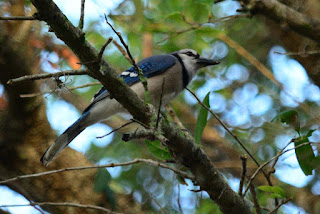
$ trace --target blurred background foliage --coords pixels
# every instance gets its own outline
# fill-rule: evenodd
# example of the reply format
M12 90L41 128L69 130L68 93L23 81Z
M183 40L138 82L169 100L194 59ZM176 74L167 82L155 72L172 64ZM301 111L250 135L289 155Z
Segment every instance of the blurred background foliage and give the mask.
M319 142L319 114L320 94L319 87L309 78L305 69L295 58L283 54L295 50L295 46L302 47L306 42L299 44L285 43L286 38L281 38L274 32L284 30L274 26L280 23L272 23L264 18L237 11L241 7L238 1L221 1L217 2L210 0L129 0L113 2L115 8L107 9L107 4L96 0L86 0L102 10L110 11L108 18L115 28L120 32L129 46L132 54L138 60L153 55L168 53L185 48L196 49L200 55L220 61L219 65L201 70L197 77L188 87L197 94L201 101L210 91L210 106L245 145L260 163L264 163L273 157L292 139L299 136L292 126L278 122L271 122L279 113L293 109L298 113L302 132L306 134L310 129L315 130L309 140L313 142ZM181 181L171 171L142 164L130 166L113 168L99 171L96 176L95 191L105 193L115 209L117 194L131 194L133 199L151 213L219 213L219 209L208 197L207 193L195 191L199 188L188 181ZM216 120L209 115L207 128L203 135L210 135L214 138L205 138L202 144L204 150L221 170L232 187L237 191L241 169L240 155L246 153ZM59 119L55 122L52 115L71 103L80 113L100 86L96 86L70 91L65 88L96 81L86 76L71 77L61 78L63 87L58 87L54 81L46 80L41 83L41 91L56 89L54 93L43 95L47 101L48 117L53 127L60 133L69 125L59 126ZM147 149L144 142L122 142L120 133L115 133L106 138L96 139L97 134L89 139L90 144L79 150L85 153L88 159L97 164L128 161L137 158L149 158L156 159ZM34 33L29 42L39 54L38 68L42 72L52 72L71 69L80 69L76 57L51 33L47 32L47 26L43 23L38 28L34 27ZM275 168L276 172L272 177L273 181L284 189L288 197L298 198L300 187L310 195L320 195L319 170L314 170L313 175L305 176L300 168L293 151L281 156ZM120 43L117 37L105 22L102 12L95 18L91 18L92 14L87 7L84 31L89 42L99 50L110 36ZM200 106L188 91L184 91L170 105L187 130L193 135L196 121ZM110 43L103 57L120 73L131 66L116 47ZM294 200L281 208L279 213L297 213L312 212ZM257 190L258 198L261 206L271 209L273 201L266 192ZM129 116L121 115L113 118L106 124L112 128L118 128ZM1 16L10 15L10 2L0 1ZM249 60L253 57L273 74L273 79ZM248 162L249 174L255 167L249 158ZM100 136L111 130L103 126ZM315 144L312 148L317 155L319 146ZM262 178L255 186L266 185ZM25 10L30 11L30 4L26 0ZM68 3L57 2L58 6ZM78 21L70 18L74 24Z

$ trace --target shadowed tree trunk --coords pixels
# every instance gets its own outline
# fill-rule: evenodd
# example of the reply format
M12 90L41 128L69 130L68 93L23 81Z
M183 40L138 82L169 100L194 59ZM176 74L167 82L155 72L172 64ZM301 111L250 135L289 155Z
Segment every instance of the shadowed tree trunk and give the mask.
M11 37L2 31L0 35L0 81L5 87L5 93L7 105L6 109L2 109L0 116L1 120L0 139L0 176L2 180L19 175L29 174L46 171L51 169L64 168L74 166L87 166L92 165L83 155L69 148L65 149L63 157L58 159L47 168L42 165L40 161L40 157L48 146L56 137L47 120L45 103L41 96L33 98L19 98L20 94L39 92L39 87L36 81L28 81L12 86L6 84L9 79L25 75L33 74L35 70L37 58L29 46L12 41ZM94 192L93 188L96 170L86 170L79 172L75 171L44 176L7 183L8 187L18 192L33 202L71 202L85 204L99 205L111 209L111 207L104 195L99 193ZM143 212L135 202L133 205L130 196L125 196L117 195L118 211L128 213L139 213ZM43 206L42 208L53 213L96 213L97 211L92 210L68 207Z

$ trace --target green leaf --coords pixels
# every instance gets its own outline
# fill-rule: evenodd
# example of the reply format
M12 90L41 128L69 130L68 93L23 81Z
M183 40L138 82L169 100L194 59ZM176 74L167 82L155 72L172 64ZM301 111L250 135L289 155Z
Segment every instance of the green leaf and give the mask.
M306 175L312 175L312 171L314 168L312 162L315 158L315 154L314 153L311 145L309 144L305 144L307 145L304 145L295 149L296 156L299 163L301 169L304 173ZM309 134L311 137L310 132L310 130L309 133L308 132L307 136L302 136L294 140L295 147L296 147L304 143L305 143L309 142L308 137Z
M155 141L145 140L146 145L149 151L157 158L162 160L171 159L171 156L167 149L168 148L166 148L162 146L160 141Z
M279 114L273 119L272 118L271 122L276 122L274 121L280 120L281 123L285 123L292 127L296 131L297 131L300 136L300 122L299 117L297 111L293 110L288 110L290 111L286 111Z
M168 14L165 18L165 22L173 24L183 24L184 26L185 22L183 20L180 12L175 12Z
M285 194L286 195L284 190L280 187L276 186L259 186L258 189L265 192L269 192L273 194L270 195L270 197L275 198L285 198Z
M207 123L207 119L208 113L207 109L204 108L206 107L201 106L199 114L197 120L195 130L195 141L199 146L201 138L205 127ZM209 91L203 101L203 102L206 106L210 108L209 101L209 96L210 92Z
M111 180L111 176L107 170L105 169L99 169L96 175L95 180L94 187L94 191L98 192L104 192L108 187L109 189L109 183Z
M111 180L111 176L107 170L105 169L99 169L96 175L95 180L94 187L94 191L99 192L97 193L104 192L105 195L107 199L110 203L113 209L116 209L116 201L115 196L113 191L110 187L109 185Z
M281 196L277 198L285 198L286 195L284 190L280 187L276 186L272 186L272 190L274 194Z
M282 199L285 198L280 195L276 193L273 193L269 196L272 198L278 198Z
M272 192L272 187L270 186L262 185L264 186L259 186L258 189L265 192Z
M114 192L109 186L109 184L104 191L104 193L108 201L111 205L111 206L114 211L117 207L116 200Z
M198 2L197 2L193 0L185 0L184 3L184 7L182 12L185 16L187 20L201 23L202 22L207 22L210 13L211 7L211 5L209 4ZM194 20L189 20L192 19Z
M309 130L307 134L306 135L307 138L312 136L312 133L316 130Z

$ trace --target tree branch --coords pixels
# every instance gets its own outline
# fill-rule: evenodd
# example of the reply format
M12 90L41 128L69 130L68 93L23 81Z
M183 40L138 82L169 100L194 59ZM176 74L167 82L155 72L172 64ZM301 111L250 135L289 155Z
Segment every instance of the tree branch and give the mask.
M36 206L34 205L42 206L64 206L80 208L87 209L93 209L99 211L101 211L105 213L116 214L120 214L118 213L100 206L91 205L87 205L75 203L64 202L60 203L54 202L33 202L29 204L24 204L6 205L0 205L0 207L14 207L31 206Z
M251 153L240 140L220 119L220 118L197 97L195 93L190 90L191 89L186 88L197 100L200 105L202 106L215 117L222 126L237 142L245 151L251 158L256 164L259 168L260 166L260 165L258 161L256 159ZM272 183L270 179L264 171L265 170L261 170L264 175L270 186L272 186Z
M223 213L252 213L249 206L232 190L220 173L200 148L195 147L194 141L186 139L177 127L165 122L160 122L159 127L163 130L164 137L168 139L167 144L169 148L174 154L177 161L190 168L202 190L207 191L210 196L219 206ZM50 27L57 37L64 41L79 58L83 62L89 62L97 60L98 53L84 38L79 29L75 28L55 4L50 0L30 0L38 11L37 17L41 20L45 21ZM118 102L123 105L135 119L145 124L149 124L155 116L156 109L149 105L145 105L143 101L123 82L104 60L101 60L101 63L92 63L86 64L89 70L89 75L99 80L103 85Z
M7 84L12 85L10 84L15 84L23 81L30 80L36 80L48 78L58 78L62 76L75 75L81 75L88 74L88 70L66 70L68 71L64 71L53 73L46 73L42 74L28 75L13 79L8 80Z
M81 13L79 22L79 26L78 26L81 31L83 30L84 22L84 16L85 4L85 0L81 0Z
M248 10L255 14L260 14L265 16L275 21L285 22L291 29L300 34L314 40L314 41L319 42L320 34L320 20L314 19L305 15L282 3L276 0L242 0Z
M13 21L25 21L32 20L36 20L36 18L32 16L11 16L9 17L0 17L0 20Z
M87 166L73 167L55 170L38 173L26 175L17 176L3 181L0 181L0 184L11 182L22 179L37 177L52 174L70 171L81 170L88 170L102 168L125 166L140 163L146 163L150 165L157 166L159 167L168 169L181 176L184 178L187 178L193 181L195 180L194 176L187 174L187 173L170 166L157 161L156 161L149 159L133 159L135 160L121 163L112 163L103 165L93 166Z
M282 155L287 152L292 151L290 150L294 150L303 146L311 144L311 142L306 142L294 147L295 148L291 148L283 151L283 150L280 152L275 156L267 161L261 165L259 167L253 174L250 178L248 182L247 187L244 192L244 196L246 193L249 189L250 185L259 172L260 171L268 164L274 160L276 160Z

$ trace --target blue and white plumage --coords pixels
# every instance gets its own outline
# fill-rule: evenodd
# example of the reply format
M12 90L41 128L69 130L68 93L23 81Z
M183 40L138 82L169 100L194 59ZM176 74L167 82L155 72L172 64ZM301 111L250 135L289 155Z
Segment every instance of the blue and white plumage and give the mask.
M199 55L195 50L189 49L183 49L170 54L153 56L144 59L136 64L142 69L144 75L147 79L150 99L151 104L157 107L159 104L162 88L163 78L165 79L163 90L162 105L166 105L181 92L193 78L196 74L197 70L203 67L219 64L218 62L213 60L202 58ZM108 91L103 86L94 96L92 102L84 111L81 117L74 123L62 134L54 141L43 155L41 160L46 167L60 152L64 148L78 135L87 127L94 124L107 119L117 113L126 112L125 108L114 99L110 99ZM134 67L131 68L121 73L120 75L131 88L131 89L137 93L140 98L144 99L144 88L139 79L138 74Z

